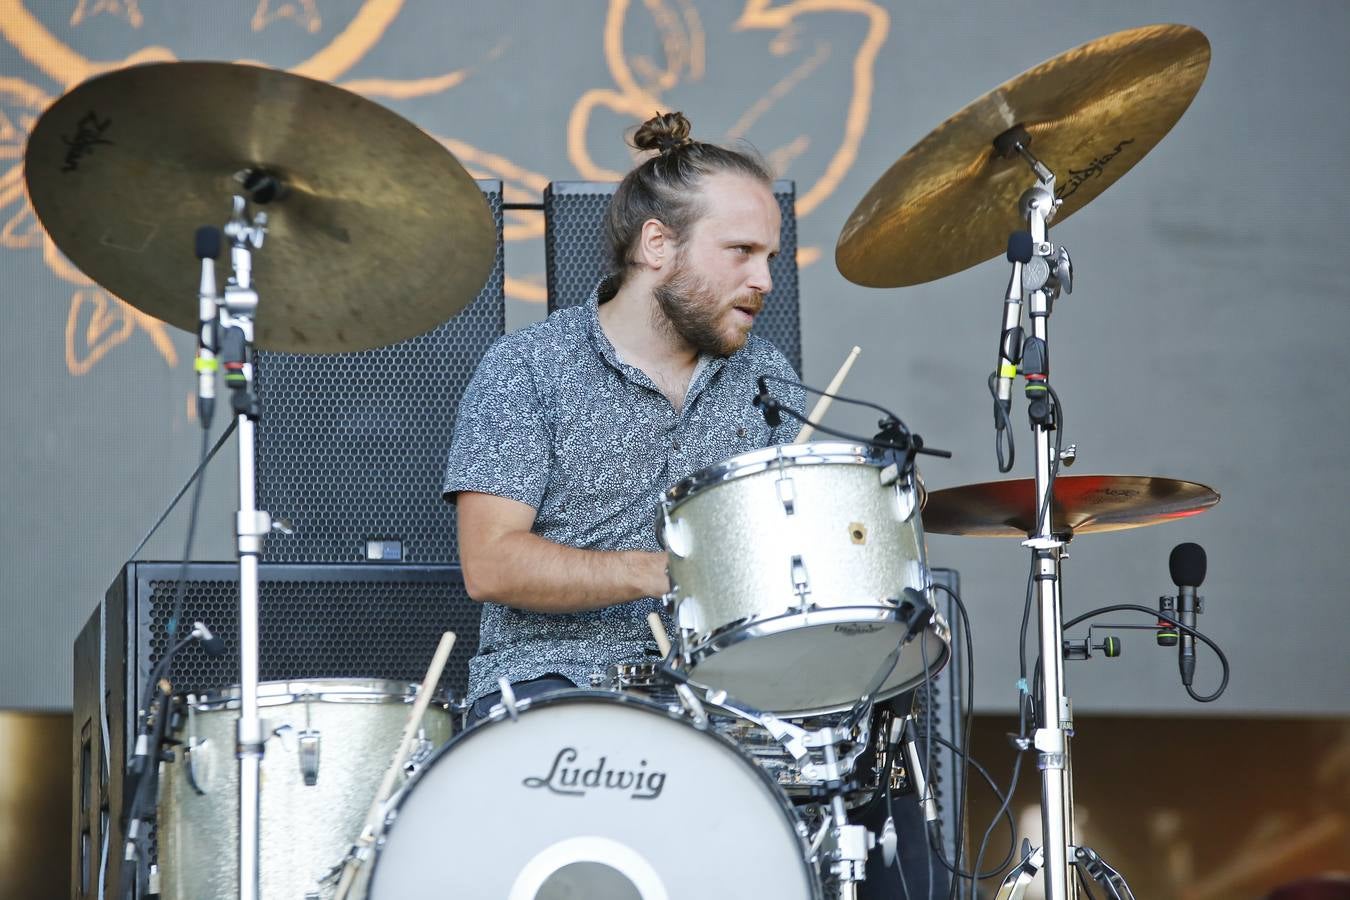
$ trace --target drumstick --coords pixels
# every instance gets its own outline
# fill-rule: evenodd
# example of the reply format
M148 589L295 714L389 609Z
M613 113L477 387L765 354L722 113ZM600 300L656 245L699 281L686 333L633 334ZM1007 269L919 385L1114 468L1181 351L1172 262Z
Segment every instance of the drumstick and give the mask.
M796 443L804 443L809 440L815 429L811 423L820 421L828 410L832 399L831 395L836 394L860 352L860 346L854 346L825 391L826 396L822 396L811 411L808 417L808 421L797 436Z
M671 649L670 643L659 614L655 612L649 612L647 616L647 620L659 650L663 658L669 658Z
M394 758L377 791L361 834L356 843L356 850L364 849L373 844L383 806L393 789L396 780L411 750L412 743L455 642L456 634L448 631L442 635L429 668L419 689ZM350 892L361 861L356 855L348 855L334 900L344 900Z

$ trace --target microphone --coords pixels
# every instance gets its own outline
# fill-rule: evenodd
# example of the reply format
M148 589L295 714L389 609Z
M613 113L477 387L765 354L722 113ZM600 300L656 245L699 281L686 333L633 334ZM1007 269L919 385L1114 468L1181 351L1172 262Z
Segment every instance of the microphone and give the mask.
M1005 297L1002 327L1000 332L997 365L997 383L994 416L996 428L999 432L1004 430L1010 412L1013 383L1022 354L1023 331L1020 324L1023 298L1023 267L1034 256L1034 244L1030 232L1020 229L1009 236L1006 257L1013 267Z
M1197 614L1202 608L1201 601L1196 592L1206 576L1207 558L1204 550L1199 544L1187 542L1174 547L1169 557L1169 572L1178 592L1176 607L1178 620L1189 628L1194 628ZM1188 688L1192 683L1195 665L1194 636L1182 629L1180 636L1179 665L1182 682Z
M215 657L222 656L225 652L225 644L221 637L213 635L204 623L196 620L191 635L199 640L205 653L210 656Z
M755 406L760 408L766 423L771 427L778 427L782 420L778 402L770 393L765 376L760 376L757 380L759 392L752 401Z
M216 350L217 297L215 271L215 259L220 253L222 240L220 230L212 226L201 226L195 233L195 254L201 262L201 275L199 287L199 314L198 347L194 368L198 376L198 418L203 429L208 428L213 415L215 394Z

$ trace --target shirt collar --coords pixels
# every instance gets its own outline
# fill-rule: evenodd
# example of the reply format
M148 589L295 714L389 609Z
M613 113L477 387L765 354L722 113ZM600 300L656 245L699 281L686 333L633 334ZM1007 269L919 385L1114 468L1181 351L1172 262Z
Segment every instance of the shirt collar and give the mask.
M655 386L641 370L627 364L619 356L616 349L603 330L598 315L602 295L607 301L614 296L616 289L612 276L605 276L599 281L586 302L587 330L594 349L606 363L631 380L640 377L640 383L655 390ZM707 384L725 365L730 358L703 353L699 359L687 390L684 405L686 410ZM747 352L744 346L737 354Z

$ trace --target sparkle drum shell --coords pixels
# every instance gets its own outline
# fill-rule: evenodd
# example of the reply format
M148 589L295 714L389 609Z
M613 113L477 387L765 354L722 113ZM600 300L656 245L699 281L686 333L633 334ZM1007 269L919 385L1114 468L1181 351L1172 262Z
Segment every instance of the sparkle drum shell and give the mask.
M260 776L260 897L264 900L299 900L308 896L332 897L336 885L319 883L341 861L361 830L378 787L392 762L410 713L417 685L365 678L260 683L259 704L267 738ZM235 733L241 688L178 698L185 709L175 762L164 767L157 835L163 897L167 900L234 900L239 897L238 871L239 767L235 754ZM444 745L453 733L451 713L442 704L432 703L423 718L424 752Z
M833 442L775 446L743 454L692 475L669 490L663 502L661 532L668 554L683 661L695 681L724 690L741 702L782 715L810 716L846 709L870 689L879 700L914 687L947 663L950 641L947 624L936 613L924 631L904 645L888 675L884 668L908 631L899 611L907 587L926 595L929 584L918 489L913 477L898 479L862 446Z
M820 899L819 887L793 812L769 778L725 739L699 730L678 715L632 695L576 690L521 702L518 717L489 720L458 736L416 776L394 810L370 879L369 900L451 897L539 900L580 897L614 900L669 900L759 897Z

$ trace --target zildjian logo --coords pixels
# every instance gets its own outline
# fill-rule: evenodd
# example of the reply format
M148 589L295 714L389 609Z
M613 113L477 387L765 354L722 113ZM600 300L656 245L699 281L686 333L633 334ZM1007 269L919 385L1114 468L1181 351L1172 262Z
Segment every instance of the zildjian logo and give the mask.
M1059 200L1065 199L1073 194L1083 184L1092 178L1102 175L1107 164L1120 154L1125 146L1134 143L1134 139L1126 139L1117 144L1111 152L1095 158L1083 169L1068 169L1069 180L1057 192Z
M92 110L77 122L77 131L73 137L61 136L68 149L64 159L65 163L61 170L63 172L72 172L78 169L80 159L91 151L95 145L110 145L114 143L103 136L112 123L110 119L100 120Z

